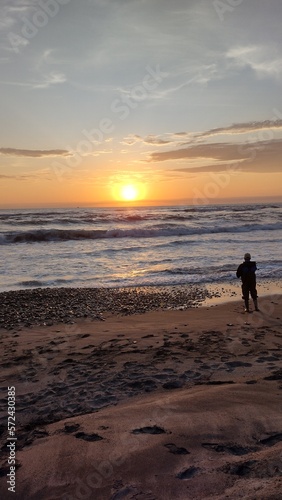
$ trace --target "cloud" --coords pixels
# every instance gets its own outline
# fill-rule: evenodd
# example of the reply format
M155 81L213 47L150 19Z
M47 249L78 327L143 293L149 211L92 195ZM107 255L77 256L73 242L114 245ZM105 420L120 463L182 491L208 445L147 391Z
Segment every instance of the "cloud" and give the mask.
M32 5L27 5L27 2L25 2L26 5L20 3L16 1L10 0L9 5L0 5L0 32L3 31L2 42L0 48L6 50L4 51L19 53L25 46L29 45L30 42L20 34L19 29L19 24L22 24L22 20L23 14L27 13L32 9Z
M236 144L226 143L216 143L214 144L201 144L195 145L185 148L161 152L156 152L152 153L150 161L166 161L170 160L193 159L201 159L205 158L223 161L237 160L242 159L242 151ZM247 149L245 153L245 159L247 156Z
M179 142L179 137L189 137L191 134L184 132L182 133L167 133L162 136L158 135L150 134L144 137L136 134L131 134L124 138L121 144L131 146L137 143L143 143L141 144L146 145L165 146L171 144L175 144Z
M180 172L189 174L202 173L220 173L226 171L231 172L232 170L237 171L243 170L236 165L228 164L229 165L224 164L225 165L210 165L198 167L177 168L172 170L172 172Z
M48 88L53 85L61 84L66 82L66 78L64 74L62 73L53 72L48 75L43 76L43 82L33 83L30 84L33 89L44 89Z
M57 149L51 150L30 150L11 148L0 148L0 154L5 155L13 156L28 157L32 157L37 158L53 156L68 156L72 153L68 152L70 151Z
M258 121L244 123L234 124L228 127L215 128L202 133L196 134L196 137L200 138L209 137L217 135L224 135L243 134L261 131L266 130L282 130L282 120L280 119L278 120L267 120L260 122L256 122Z
M43 182L52 180L52 175L50 175L50 167L40 168L32 168L32 170L26 169L25 165L13 165L13 173L5 174L0 174L0 179L10 181L8 180L19 181L30 181L34 182L43 181Z
M142 137L138 135L131 134L126 137L125 137L121 143L122 144L128 145L130 146L140 142L141 140L142 142Z
M261 141L250 144L243 143L239 144L221 143L196 145L174 151L158 152L153 153L149 161L190 160L194 162L196 158L202 163L207 160L206 165L192 166L182 167L174 170L188 173L215 172L220 172L233 167L240 170L261 173L267 173L282 172L281 157L282 139L277 140Z
M260 77L267 77L280 78L282 75L282 58L279 50L275 47L270 47L266 45L258 46L252 45L254 46L240 46L232 48L227 52L226 57L232 60L237 67L249 67Z
M186 136L189 134L186 132L177 132L173 134L177 137L181 136L180 137Z
M186 132L184 131L180 132L168 133L162 135L150 135L143 137L136 134L130 134L120 143L129 146L134 145L138 143L144 145L163 146L174 145L175 149L166 150L161 152L157 151L152 153L149 161L158 161L179 160L187 158L193 159L204 158L212 158L219 161L227 161L231 158L238 160L246 159L237 151L241 151L256 147L254 144L266 141L274 140L276 131L282 131L282 119L273 120L257 121L234 124L226 127L220 127L197 133ZM205 142L199 144L200 140L225 135L229 137L228 142L209 143ZM248 134L246 142L241 144L231 142L232 135ZM189 146L184 149L183 146Z
M150 135L144 138L144 142L147 144L162 145L170 144L173 141L167 140L165 140L159 137L159 136Z
M14 21L12 17L7 17L9 16L3 17L1 15L0 22L0 31L10 28L14 23Z
M0 81L0 84L11 86L15 86L26 87L32 89L47 89L54 85L65 83L67 81L65 75L62 73L53 72L48 75L42 76L42 80L40 81L29 82L13 81Z
M39 178L35 175L28 175L30 174L22 175L8 175L0 174L0 179L7 180L28 181L27 180L35 179Z
M8 81L0 81L1 86L2 85L6 85L10 87L11 86L27 87L31 87L31 84L22 82Z

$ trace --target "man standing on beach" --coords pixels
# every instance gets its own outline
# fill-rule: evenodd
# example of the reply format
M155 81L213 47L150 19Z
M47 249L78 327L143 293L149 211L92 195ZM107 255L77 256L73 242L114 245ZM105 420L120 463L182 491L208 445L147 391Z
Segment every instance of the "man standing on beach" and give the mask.
M251 261L251 256L249 252L244 255L244 262L240 264L237 270L237 278L241 278L242 282L242 297L245 302L245 312L249 312L249 295L250 293L254 303L255 311L259 311L258 306L256 284L256 278L255 271L257 270L256 263L257 262Z

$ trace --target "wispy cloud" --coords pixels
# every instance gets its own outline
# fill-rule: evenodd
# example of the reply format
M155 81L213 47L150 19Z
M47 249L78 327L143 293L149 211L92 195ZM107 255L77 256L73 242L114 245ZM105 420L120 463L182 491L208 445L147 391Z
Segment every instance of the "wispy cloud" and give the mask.
M131 134L125 137L121 142L122 145L132 146L136 144L141 144L147 146L147 145L162 146L166 146L170 144L180 144L179 139L184 137L188 138L191 134L184 132L182 133L167 133L162 135L158 135L150 134L144 137L136 134Z
M139 136L130 136L135 137L140 141L157 145L165 145L174 143L176 147L182 147L186 145L193 146L197 145L200 149L199 143L209 138L227 136L229 141L232 141L232 136L243 135L242 140L251 143L259 142L264 139L272 140L276 138L275 133L282 133L282 119L275 120L270 120L236 123L229 126L216 128L201 132L184 132L186 131L163 134L163 136L149 136L143 139Z
M0 32L2 32L0 48L5 50L5 52L15 52L19 53L25 47L30 43L28 39L22 36L18 28L20 23L22 23L22 16L30 11L33 7L30 1L29 4L26 2L22 4L21 2L10 0L9 5L0 5Z
M38 179L38 177L39 176L30 174L18 175L8 175L0 174L0 179L4 180L8 180L25 181L29 181L33 179Z
M249 134L249 133L262 131L265 130L271 130L275 131L278 130L282 130L282 120L267 120L259 122L257 121L251 122L234 124L230 126L226 127L215 128L202 133L196 134L196 137L201 138L209 137L219 135Z
M171 144L172 141L163 139L161 137L152 135L150 135L144 138L144 142L147 144L150 144L162 146L167 144Z
M157 152L152 153L149 161L166 161L170 160L193 159L205 159L205 158L223 161L238 160L242 159L242 153L236 144L226 143L225 144L219 143L213 144L201 144L193 145L189 147L167 151ZM247 158L248 156L247 149L244 157Z
M126 145L131 146L142 141L142 137L138 135L134 134L131 134L127 136L121 141L121 145L122 144Z
M68 156L72 154L69 151L65 150L56 149L52 150L29 150L13 148L0 148L0 154L5 155L13 156L28 157L32 157L37 158L46 157L53 156L51 157L58 156Z
M66 77L63 73L53 72L49 74L44 76L43 77L43 81L37 83L31 84L32 88L37 89L45 89L50 87L53 85L61 84L66 82Z
M280 51L278 51L276 47L249 45L251 46L240 46L229 49L226 55L226 57L230 59L239 67L249 67L260 77L265 77L282 78L282 59Z
M11 17L6 16L4 17L1 16L0 21L0 31L5 30L11 28L14 24L15 20ZM0 13L1 15L1 10Z
M4 80L0 81L0 84L4 85L24 87L31 89L47 89L54 85L61 84L66 82L66 78L64 74L60 73L53 72L48 75L43 76L42 79L43 80L27 82L15 81L6 81Z
M184 160L188 163L188 167L179 167L172 170L175 171L190 173L213 172L221 172L226 170L226 168L231 168L235 164L242 171L247 171L260 173L275 172L282 172L281 157L282 139L278 140L262 141L250 144L242 143L238 145L227 143L206 144L196 145L174 151L158 152L153 153L149 161L167 161L176 160L174 161ZM195 159L199 160L199 166L193 164ZM204 161L207 165L201 165Z

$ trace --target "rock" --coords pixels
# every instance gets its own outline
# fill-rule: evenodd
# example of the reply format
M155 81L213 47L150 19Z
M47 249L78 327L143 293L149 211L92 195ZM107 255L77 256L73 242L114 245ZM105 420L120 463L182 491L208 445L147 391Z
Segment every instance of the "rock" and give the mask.
M89 317L103 321L102 313L123 314L127 315L162 309L174 309L194 307L208 295L207 291L196 286L181 286L175 287L149 287L112 289L100 288L45 288L13 291L0 293L1 312L0 323L1 327L7 329L19 329L23 324L27 327L40 324L51 326L60 322L73 325L75 318Z

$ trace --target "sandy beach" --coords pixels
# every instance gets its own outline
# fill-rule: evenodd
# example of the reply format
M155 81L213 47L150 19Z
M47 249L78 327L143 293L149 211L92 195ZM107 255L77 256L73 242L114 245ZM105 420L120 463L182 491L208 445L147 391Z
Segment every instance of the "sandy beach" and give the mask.
M1 442L0 497L37 500L122 499L154 500L191 499L229 499L272 500L282 498L282 303L280 294L265 295L259 300L260 312L244 313L242 302L230 291L228 302L222 303L214 297L211 305L199 305L204 295L197 294L187 300L186 307L181 307L181 299L171 307L163 295L161 304L139 312L122 298L122 311L96 309L89 315L83 313L56 321L56 316L48 320L33 321L16 324L15 318L2 317L1 340ZM16 410L16 493L8 491L7 476L8 472L7 386L15 386Z

